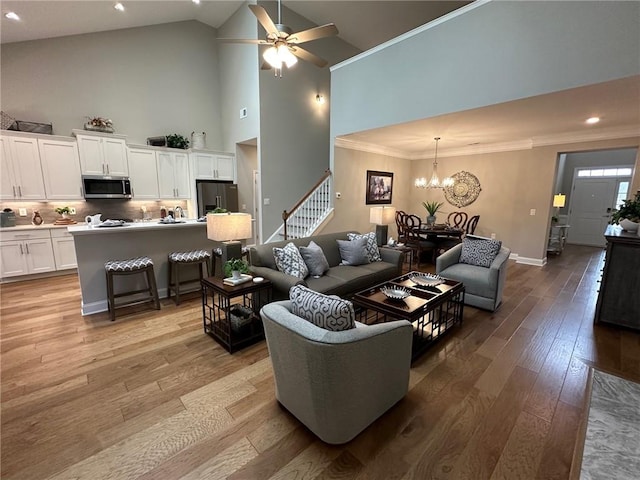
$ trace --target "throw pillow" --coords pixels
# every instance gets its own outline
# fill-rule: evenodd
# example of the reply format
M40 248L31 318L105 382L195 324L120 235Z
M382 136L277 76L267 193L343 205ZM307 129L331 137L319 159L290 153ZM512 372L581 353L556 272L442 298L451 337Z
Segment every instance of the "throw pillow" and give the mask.
M462 248L459 262L489 268L501 249L501 241L488 238L471 235L466 235L462 242Z
M309 271L297 247L291 242L290 242L282 248L274 247L273 250L274 257L277 269L282 272L288 275L303 279L308 275Z
M367 241L366 247L369 259L369 262L375 262L382 261L377 243L376 235L375 232L370 232L366 234L358 234L350 233L347 235L349 240L352 240L364 237Z
M328 262L321 247L314 242L312 240L307 247L299 246L299 250L309 271L309 274L317 278L323 275L330 267Z
M289 295L292 305L292 313L308 321L321 328L332 331L341 331L355 328L355 313L352 302L333 296L328 296L314 291L302 285L296 285L290 289Z
M370 263L367 248L366 250L367 238L362 237L354 240L336 240L338 244L341 257L342 260L341 265L348 265L355 266Z

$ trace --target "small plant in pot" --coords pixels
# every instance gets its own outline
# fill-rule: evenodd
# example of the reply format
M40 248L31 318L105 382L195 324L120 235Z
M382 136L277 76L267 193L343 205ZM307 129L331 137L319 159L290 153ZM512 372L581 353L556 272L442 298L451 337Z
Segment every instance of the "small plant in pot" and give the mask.
M188 149L189 145L189 140L183 136L179 134L171 134L166 136L167 146L171 148Z
M241 278L241 274L245 274L249 273L249 269L248 264L245 260L241 259L231 259L226 261L224 265L224 271L225 277L232 277L233 279L237 279Z
M69 218L69 216L71 212L70 207L66 206L65 207L61 207L55 208L55 212L59 214L64 218Z
M637 231L640 223L640 191L635 195L634 199L625 199L619 209L613 211L609 223L612 224L618 224L625 230L631 232Z
M427 217L427 225L431 225L435 224L437 211L445 204L442 202L432 201L434 202L422 202L423 207L426 209L429 215Z

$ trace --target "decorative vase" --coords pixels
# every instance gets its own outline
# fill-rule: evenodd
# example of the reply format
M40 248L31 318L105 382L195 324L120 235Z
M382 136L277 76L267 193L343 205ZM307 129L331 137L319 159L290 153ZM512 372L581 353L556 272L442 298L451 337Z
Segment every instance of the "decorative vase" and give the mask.
M242 279L241 272L237 270L233 270L232 273L232 279L237 280Z
M70 214L66 213L62 213L62 218L64 219L68 219L70 218Z
M41 225L43 222L43 220L38 210L34 210L33 213L32 220L32 224L35 225Z
M639 224L630 220L626 219L622 219L619 223L619 224L623 229L624 230L631 233L638 231Z
M434 225L436 221L436 216L434 215L430 215L426 217L427 226L428 225Z

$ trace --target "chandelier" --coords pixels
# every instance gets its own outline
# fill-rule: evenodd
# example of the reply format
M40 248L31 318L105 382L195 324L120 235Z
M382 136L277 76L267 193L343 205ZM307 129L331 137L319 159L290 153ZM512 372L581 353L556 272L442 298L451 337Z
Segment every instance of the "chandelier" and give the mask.
M445 177L441 182L437 172L437 160L438 142L442 137L435 137L434 139L436 142L435 153L433 167L433 172L430 180L428 181L423 177L415 179L415 186L419 188L442 188L451 186L455 183L451 177Z

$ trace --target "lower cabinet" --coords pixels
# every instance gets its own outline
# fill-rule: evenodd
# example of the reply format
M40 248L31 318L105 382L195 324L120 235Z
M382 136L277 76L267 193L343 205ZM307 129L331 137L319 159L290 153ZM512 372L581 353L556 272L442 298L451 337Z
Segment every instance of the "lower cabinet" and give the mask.
M23 275L49 272L56 270L56 266L53 251L49 229L42 231L38 231L26 233L10 232L3 234L0 244L0 274L1 278Z
M65 229L51 229L51 238L55 262L56 270L63 270L77 268L77 263L73 236Z
M0 278L7 278L33 274L45 273L60 270L72 269L77 267L73 236L65 229L47 229L39 229L3 232L0 241Z

